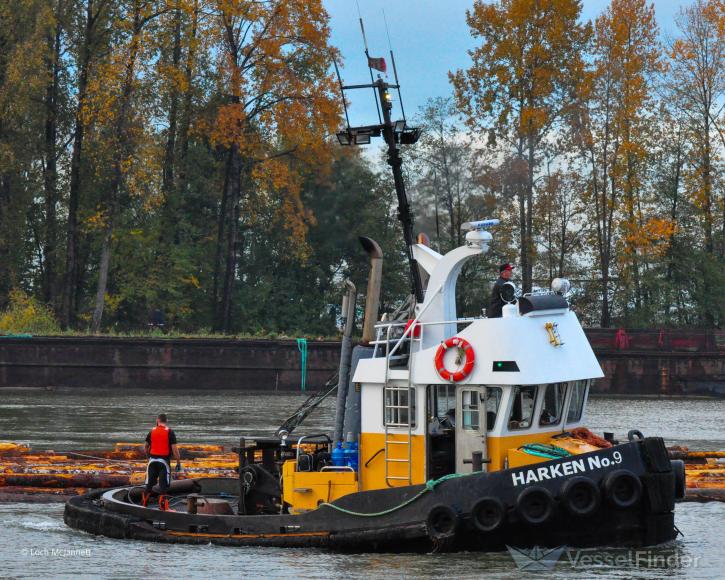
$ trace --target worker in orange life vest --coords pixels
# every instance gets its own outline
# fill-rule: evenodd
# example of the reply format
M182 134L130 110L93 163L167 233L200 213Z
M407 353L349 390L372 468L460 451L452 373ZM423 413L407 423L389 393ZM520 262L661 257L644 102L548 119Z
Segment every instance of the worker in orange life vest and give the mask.
M169 488L171 476L170 460L172 456L176 459L176 472L181 471L180 457L175 433L167 425L167 417L163 413L158 415L155 426L146 436L145 450L148 462L145 486L145 490L142 495L143 505L147 505L153 487L158 482L160 490L159 505L163 510L166 505L165 493Z

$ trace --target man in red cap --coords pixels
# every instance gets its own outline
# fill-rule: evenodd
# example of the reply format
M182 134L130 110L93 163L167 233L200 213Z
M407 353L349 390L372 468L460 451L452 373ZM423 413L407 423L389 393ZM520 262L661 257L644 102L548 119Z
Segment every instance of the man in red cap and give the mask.
M508 262L500 265L500 273L499 277L493 286L488 307L486 311L487 318L493 318L502 317L502 309L505 303L506 303L501 296L502 287L512 278L513 267Z

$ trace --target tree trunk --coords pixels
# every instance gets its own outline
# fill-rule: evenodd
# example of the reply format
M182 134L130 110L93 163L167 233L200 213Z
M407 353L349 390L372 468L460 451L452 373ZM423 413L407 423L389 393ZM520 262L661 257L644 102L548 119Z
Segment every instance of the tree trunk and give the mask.
M162 188L165 195L165 206L167 213L173 214L175 200L173 198L175 194L174 190L177 128L178 106L179 97L175 78L171 83L169 94L169 100L168 129L165 149L162 182ZM172 57L172 69L177 72L181 59L181 23L182 13L177 0L175 8ZM167 214L168 221L173 222L173 217ZM165 225L173 225L171 223Z
M134 4L134 23L126 67L123 87L114 136L116 144L112 181L109 188L107 211L107 225L102 247L95 303L91 329L94 334L99 332L103 314L107 285L115 221L120 209L119 197L123 179L123 173L122 164L130 147L126 130L130 110L136 61L140 45L140 35L143 24L141 18L139 4L137 0Z
M229 192L229 183L231 178L232 162L233 153L231 147L227 153L227 158L225 166L224 182L222 192L222 196L217 223L217 236L215 250L213 277L213 290L212 294L213 302L213 310L214 330L221 331L220 296L220 281L222 265L222 258L224 254L224 242L229 212L228 208Z
M57 98L59 71L59 58L62 29L60 22L61 18L61 3L57 7L55 31L48 35L46 64L49 81L46 87L45 102L44 154L45 224L43 256L43 293L45 302L51 304L55 301L56 279L55 263L56 259L57 225L57 214L56 210L57 198Z
M98 14L94 15L94 0L87 0L86 7L86 24L80 52L78 91L75 115L75 128L71 160L69 191L65 272L63 286L63 296L61 312L61 324L67 328L74 325L77 305L79 239L78 215L81 179L80 174L85 126L82 117L82 109L86 97L92 44L94 40L95 26Z
M224 280L220 310L219 329L225 334L229 332L231 325L231 311L237 260L237 237L239 225L240 186L241 172L241 160L238 148L236 144L232 146L230 165L230 178L227 184L228 191L229 221L226 232L227 236Z
M186 90L184 94L178 134L179 145L178 162L178 169L175 190L182 200L186 184L187 166L187 160L189 145L189 132L191 123L192 107L192 84L194 73L194 66L196 55L196 38L198 26L198 17L199 9L198 0L195 0L190 32L184 72Z
M703 141L703 152L702 167L704 196L705 226L705 248L707 253L712 254L714 250L713 231L712 202L712 169L710 137L709 106L704 112Z
M109 223L107 224L102 246L94 310L92 320L91 329L93 333L98 333L101 326L105 300L105 294L107 286L111 254L111 248L113 233L113 228L112 217L109 217Z
M526 187L526 202L525 213L526 221L525 225L526 235L526 244L521 248L525 251L526 259L525 265L522 263L522 291L525 293L532 291L533 283L533 262L534 256L533 233L533 196L534 182L535 160L535 149L534 136L529 133L527 146L528 152L527 182Z

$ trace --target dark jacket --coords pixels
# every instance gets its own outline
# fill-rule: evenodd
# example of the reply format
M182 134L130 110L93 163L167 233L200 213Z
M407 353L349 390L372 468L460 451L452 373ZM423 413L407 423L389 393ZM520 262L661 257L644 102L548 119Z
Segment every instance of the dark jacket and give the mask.
M487 310L486 311L487 318L495 318L502 317L502 309L505 303L501 297L501 289L507 281L500 276L497 281L493 285Z

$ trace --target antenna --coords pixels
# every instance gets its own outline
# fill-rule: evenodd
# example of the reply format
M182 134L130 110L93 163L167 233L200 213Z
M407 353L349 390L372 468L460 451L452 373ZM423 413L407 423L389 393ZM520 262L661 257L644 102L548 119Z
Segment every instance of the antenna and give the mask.
M346 122L346 126L349 131L350 125L348 111L344 92L344 88L341 77L338 65L334 56L334 54L332 58L341 93L341 95L345 116Z
M362 17L360 15L359 20L364 44L366 59L370 75L371 84L375 85L375 81L370 63L370 58L369 54L367 41ZM379 123L382 123L382 119L380 109L380 105L378 99L377 91L373 87L373 92L375 97L376 107ZM359 10L359 4L358 6L358 12Z
M386 65L383 58L370 59L362 17L359 18L371 80L371 84L343 85L336 61L333 59L342 95L347 127L335 135L342 146L365 145L370 143L372 137L384 137L388 150L387 162L392 170L395 189L398 201L398 216L402 226L410 272L412 294L418 303L422 303L424 299L423 288L420 270L413 252L413 220L402 171L402 159L400 155L400 145L411 145L417 142L421 133L420 128L408 127L405 118L393 122L392 117L393 100L389 90L396 89L400 96L400 87L397 81L397 73L393 62L396 84L385 82L379 74L377 80L373 78L372 67L386 73ZM345 98L345 91L354 89L373 89L375 97L379 123L374 125L350 127Z
M403 121L407 121L405 113L404 108L400 86L400 83L398 78L396 65L393 52L387 20L384 8L382 11L385 28L389 47L389 51L391 59L391 63L393 67L393 71L395 80L395 84L398 85L397 91L399 96L399 100L401 108L401 112L403 116Z
M396 65L394 57L392 50L390 50L391 61L393 68L394 76L397 87L397 91L399 96L399 100L401 108L401 112L403 116L403 121L406 122L407 120L405 114L400 86L398 78Z

